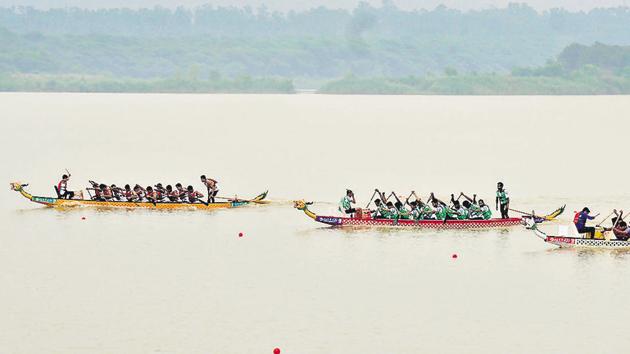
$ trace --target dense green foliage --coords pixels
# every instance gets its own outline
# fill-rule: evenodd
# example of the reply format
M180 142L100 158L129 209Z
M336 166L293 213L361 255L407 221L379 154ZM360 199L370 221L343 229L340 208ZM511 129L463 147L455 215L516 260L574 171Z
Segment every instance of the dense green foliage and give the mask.
M380 8L362 4L352 11L322 8L299 12L273 13L263 9L206 6L194 9L103 9L99 10L71 9L38 10L30 8L0 8L0 73L77 74L154 79L173 77L194 70L202 80L217 71L225 76L279 77L321 80L340 77L349 73L361 76L384 77L399 77L440 72L449 67L460 73L508 73L515 67L539 66L571 43L591 44L596 41L619 45L630 45L630 10L626 8L595 9L589 12L569 12L559 9L539 13L524 5L512 4L506 8L464 12L446 8L442 6L430 11L403 11L386 0Z
M457 71L447 67L443 76L437 77L373 78L367 79L351 75L325 85L320 89L320 93L333 93L346 94L351 93L374 94L499 94L503 95L516 94L630 94L630 46L609 46L598 43L592 46L571 45L561 52L557 60L551 60L545 66L530 68L515 68L511 75L504 74L458 75Z
M292 81L287 79L253 78L244 76L233 79L212 78L207 80L199 80L192 77L180 77L168 79L144 79L116 78L100 76L68 75L0 74L0 91L57 92L113 92L146 93L294 93Z
M487 75L444 76L440 77L412 77L396 79L388 78L374 78L368 79L353 77L347 77L327 84L319 90L320 93L333 94L425 94L448 95L561 95L612 94L630 94L630 77L605 77L589 76L570 78L537 76L539 77L519 77L507 75Z

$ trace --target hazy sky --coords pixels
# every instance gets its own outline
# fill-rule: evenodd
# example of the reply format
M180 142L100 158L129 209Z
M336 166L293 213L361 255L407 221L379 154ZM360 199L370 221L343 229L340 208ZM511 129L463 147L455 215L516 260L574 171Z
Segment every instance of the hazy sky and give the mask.
M41 8L74 6L79 7L97 8L108 7L152 7L158 5L166 7L176 7L180 5L192 7L204 4L241 6L249 5L255 8L264 3L268 8L286 11L292 9L298 10L316 7L322 5L332 8L354 8L360 0L0 0L0 6L4 7L16 5L28 5ZM587 10L597 7L607 7L625 5L630 5L630 0L527 0L523 1L485 0L392 0L398 7L406 9L419 8L431 9L442 3L450 8L468 9L475 8L504 7L511 2L523 2L539 10L557 7L562 7L572 10ZM376 6L381 5L381 0L365 0Z

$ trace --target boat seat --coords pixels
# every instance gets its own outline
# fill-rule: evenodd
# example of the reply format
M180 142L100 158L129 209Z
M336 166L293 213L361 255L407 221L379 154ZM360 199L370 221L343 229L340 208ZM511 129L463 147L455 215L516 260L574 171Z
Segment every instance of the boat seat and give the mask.
M589 233L579 233L575 225L576 224L571 223L570 225L559 225L558 228L558 234L565 237L587 238L588 234Z
M57 198L61 198L61 196L58 188L55 184L55 186L53 186L57 196Z

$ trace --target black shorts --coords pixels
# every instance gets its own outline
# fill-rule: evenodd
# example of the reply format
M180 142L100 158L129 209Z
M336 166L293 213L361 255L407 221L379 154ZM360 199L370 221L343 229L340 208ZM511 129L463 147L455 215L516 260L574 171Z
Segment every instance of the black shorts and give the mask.
M74 198L74 192L72 191L66 191L62 194L60 194L60 198L65 199L70 199Z

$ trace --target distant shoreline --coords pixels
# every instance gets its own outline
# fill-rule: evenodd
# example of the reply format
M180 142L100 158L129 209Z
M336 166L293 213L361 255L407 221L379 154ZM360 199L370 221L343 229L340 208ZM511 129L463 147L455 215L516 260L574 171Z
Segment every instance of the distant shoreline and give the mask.
M337 95L400 95L433 96L543 96L626 95L630 94L630 77L616 76L590 76L586 79L580 78L552 77L517 77L509 75L473 75L407 78L363 78L351 76L326 82L319 88L295 88L291 79L255 78L224 80L218 82L176 79L158 79L154 80L106 78L90 76L73 76L25 75L0 76L0 93L101 93L152 94L289 94L308 95L312 94Z

